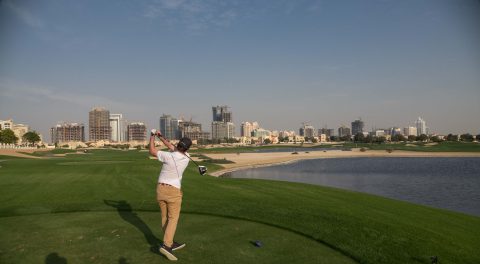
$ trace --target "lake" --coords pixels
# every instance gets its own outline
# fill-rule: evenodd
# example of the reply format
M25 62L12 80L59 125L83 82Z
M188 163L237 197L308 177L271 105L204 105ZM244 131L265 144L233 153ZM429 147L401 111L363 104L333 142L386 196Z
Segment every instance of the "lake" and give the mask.
M480 216L480 158L336 158L334 159L325 159L305 160L292 163L266 167L240 170L225 174L223 177L265 179L297 182L327 186L363 192L434 207Z

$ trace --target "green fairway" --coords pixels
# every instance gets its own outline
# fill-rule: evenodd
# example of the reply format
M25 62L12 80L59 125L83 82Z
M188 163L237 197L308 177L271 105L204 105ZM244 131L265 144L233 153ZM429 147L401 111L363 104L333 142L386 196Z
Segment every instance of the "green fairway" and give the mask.
M430 143L419 142L411 143L400 142L378 143L359 143L347 142L349 143L327 144L317 144L313 145L309 144L291 144L287 145L281 144L274 144L262 146L243 146L229 147L207 148L200 148L202 149L191 151L193 152L210 153L232 153L255 152L263 150L276 149L289 149L293 148L301 150L309 150L313 151L317 149L323 149L327 148L338 149L346 148L346 149L363 147L368 149L377 150L400 150L411 151L434 152L480 152L480 143L474 142L452 142Z
M161 229L159 223L160 214L156 212L143 212L121 211L119 212L92 212L49 214L45 215L5 217L0 219L0 223L3 229L2 236L9 238L0 242L2 249L2 263L42 263L54 253L72 263L119 263L122 259L129 263L153 263L167 261L157 251L161 238ZM176 252L180 263L228 263L232 258L241 263L278 263L283 262L310 263L355 263L352 261L313 240L292 232L262 224L246 221L187 213L182 215L179 229L176 236L181 241L187 241L187 247ZM255 247L253 242L259 239L263 244L262 248Z
M437 255L441 263L480 263L480 218L349 191L303 184L260 180L230 179L200 176L192 163L187 170L183 181L184 199L181 218L176 238L188 246L177 253L180 263L328 263L430 263L430 256ZM135 151L99 150L83 154L70 154L64 157L41 159L24 159L2 156L0 166L0 263L60 263L63 259L71 263L149 263L166 262L166 258L151 250L161 241L160 214L155 199L155 191L160 165L158 161L148 159L148 153ZM256 240L263 241L263 247L258 248L251 243ZM218 165L208 164L209 172L218 169Z

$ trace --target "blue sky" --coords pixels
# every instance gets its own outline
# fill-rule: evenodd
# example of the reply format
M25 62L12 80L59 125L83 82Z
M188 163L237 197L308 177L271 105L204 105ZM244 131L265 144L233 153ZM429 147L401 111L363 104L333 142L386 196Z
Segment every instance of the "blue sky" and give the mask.
M412 125L417 116L423 116L431 130L440 133L480 133L480 24L480 2L473 0L413 0L393 1L385 0L255 1L179 0L105 1L3 0L0 4L0 119L13 118L15 122L26 123L49 139L48 128L61 121L88 123L88 111L94 106L105 106L113 113L122 113L129 121L145 121L149 127L158 127L158 117L164 113L200 122L206 131L210 131L212 105L230 105L238 129L242 121L258 121L263 128L298 130L302 121L310 121L317 128L327 126L335 129L361 116L368 129Z

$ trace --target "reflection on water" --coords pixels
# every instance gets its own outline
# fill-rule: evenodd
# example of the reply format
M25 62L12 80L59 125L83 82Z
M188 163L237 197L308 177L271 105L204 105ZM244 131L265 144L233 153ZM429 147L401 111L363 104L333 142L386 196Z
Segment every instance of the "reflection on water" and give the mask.
M307 183L335 187L369 193L425 205L457 211L480 216L480 158L339 158L337 159L328 159L306 160L288 164L237 171L229 173L223 177L267 179Z

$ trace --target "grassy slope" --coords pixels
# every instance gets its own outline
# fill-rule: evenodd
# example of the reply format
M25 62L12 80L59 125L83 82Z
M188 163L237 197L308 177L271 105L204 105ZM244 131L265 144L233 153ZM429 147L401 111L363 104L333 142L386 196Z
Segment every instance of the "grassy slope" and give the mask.
M196 168L190 166L184 180L184 197L183 212L196 217L224 217L219 225L228 224L228 221L249 220L249 223L257 223L307 238L311 238L362 263L429 263L429 256L438 255L441 263L478 263L480 259L480 218L391 200L369 195L323 187L302 184L256 180L212 178L197 176ZM16 226L15 234L23 230L29 235L28 221L20 221L25 217L37 220L37 216L27 216L36 213L45 213L87 211L117 211L104 203L105 199L127 201L133 210L158 212L154 188L159 169L156 161L146 159L146 152L96 151L92 154L70 155L65 158L38 160L13 159L3 162L0 171L0 216L10 216L0 218L1 238L0 261L11 245L4 241L11 235L10 227ZM204 224L186 225L190 235L201 233L208 239L208 228ZM225 237L219 242L218 237L212 236L210 243L224 244L233 237ZM183 257L202 258L202 253L193 251ZM244 263L253 260L240 254L235 260ZM339 260L338 256L325 249L325 257ZM86 217L95 223L95 214L88 213ZM103 213L98 212L98 221L102 222ZM47 231L39 236L53 235ZM208 165L210 170L215 169L215 165ZM94 242L90 249L96 248ZM122 246L127 252L129 247ZM113 222L121 221L117 217Z

